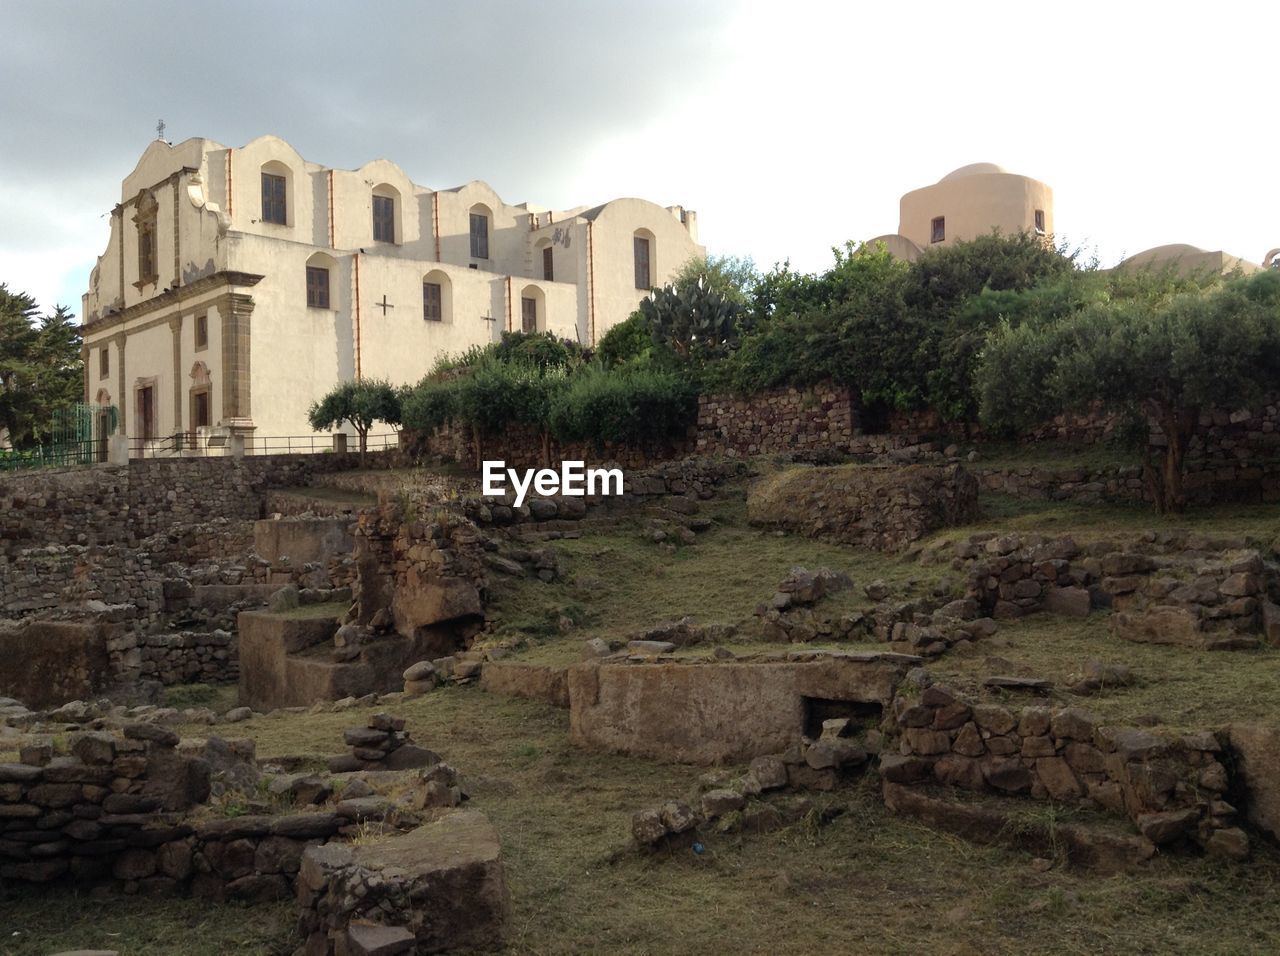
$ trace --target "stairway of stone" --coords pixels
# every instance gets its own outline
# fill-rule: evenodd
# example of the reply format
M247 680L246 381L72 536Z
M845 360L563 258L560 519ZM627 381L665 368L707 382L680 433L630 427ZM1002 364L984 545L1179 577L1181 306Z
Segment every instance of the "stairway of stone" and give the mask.
M955 834L974 843L1003 845L1032 852L1048 866L1061 863L1102 874L1130 871L1153 857L1157 847L1127 821L1104 813L1079 810L1066 811L1046 802L967 791L941 785L927 786L897 784L886 780L882 784L886 807L896 814L917 820L931 828Z

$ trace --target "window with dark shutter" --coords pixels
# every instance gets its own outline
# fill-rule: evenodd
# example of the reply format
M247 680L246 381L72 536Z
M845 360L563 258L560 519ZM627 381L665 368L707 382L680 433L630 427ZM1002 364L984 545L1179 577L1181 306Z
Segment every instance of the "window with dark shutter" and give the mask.
M104 379L109 376L110 364L110 355L108 347L103 347L100 351L100 357L99 361L100 371L100 378Z
M1045 232L1045 215L1044 210L1040 209L1034 210L1034 223L1035 231L1042 236Z
M194 333L195 349L200 350L207 348L208 342L208 320L207 315L203 314L195 317Z
M287 225L286 188L286 177L263 172L261 176L262 198L262 222Z
M470 213L470 257L487 259L489 255L489 228L488 217L482 214Z
M931 243L943 242L945 238L945 217L937 217L931 220Z
M439 283L423 282L423 317L425 321L433 321L438 322L443 320L442 309L442 287Z
M306 271L307 307L329 309L329 272L326 268L307 266Z
M652 288L650 261L650 244L647 238L639 236L634 236L634 256L635 288L648 290Z
M374 195L373 200L373 237L375 241L394 243L395 239L394 208L394 198Z
M536 299L528 297L522 297L521 303L522 331L528 334L537 332L537 303Z
M543 249L543 278L547 281L554 281L553 256L552 247L549 245Z

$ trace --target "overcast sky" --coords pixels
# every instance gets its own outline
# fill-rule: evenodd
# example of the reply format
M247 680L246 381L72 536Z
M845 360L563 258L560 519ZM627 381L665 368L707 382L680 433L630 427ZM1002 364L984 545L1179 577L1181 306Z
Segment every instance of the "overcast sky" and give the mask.
M164 117L170 142L201 135L235 147L265 133L279 134L310 161L350 169L378 156L395 160L421 185L438 188L484 178L507 200L563 208L631 195L697 209L702 240L713 254L748 255L763 267L785 258L808 272L825 268L833 245L897 230L898 196L971 162L986 161L1047 181L1054 189L1058 236L1096 250L1105 264L1160 243L1185 242L1258 261L1280 242L1276 52L1280 7L1273 3L869 3L504 0L500 2L217 2L205 4L0 0L5 52L0 59L0 280L51 307L57 301L78 310L89 272L107 242L109 210L120 200L120 186Z

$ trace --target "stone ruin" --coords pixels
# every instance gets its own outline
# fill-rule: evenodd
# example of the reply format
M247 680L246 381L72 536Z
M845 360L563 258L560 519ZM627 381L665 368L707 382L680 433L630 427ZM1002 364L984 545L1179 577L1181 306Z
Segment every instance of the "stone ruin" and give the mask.
M500 944L509 907L497 834L479 811L457 809L467 796L457 773L436 754L409 742L401 717L374 713L365 726L345 732L353 752L330 777L264 772L253 758L252 742L180 741L176 732L154 722L129 722L118 728L72 733L64 754L45 741L23 745L20 763L0 764L0 879L40 884L71 878L79 885L113 884L125 891L159 895L184 892L206 899L260 901L296 897L305 942L301 953L354 953L368 939L408 939L406 952L435 952L457 947L492 948Z
M1112 608L1111 627L1119 638L1146 643L1177 644L1209 650L1243 650L1280 642L1280 566L1265 560L1259 549L1240 539L1216 539L1169 532L1127 540L1105 540L1079 545L1069 536L980 535L952 545L953 565L967 574L967 593L975 612L1004 620L1042 611L1083 619L1095 608Z

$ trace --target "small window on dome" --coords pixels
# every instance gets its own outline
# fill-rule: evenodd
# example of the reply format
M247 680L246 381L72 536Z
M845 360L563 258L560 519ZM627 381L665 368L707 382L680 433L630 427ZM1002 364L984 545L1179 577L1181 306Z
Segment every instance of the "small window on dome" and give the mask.
M945 217L937 217L932 219L931 224L931 242L936 243L944 241L945 237Z

